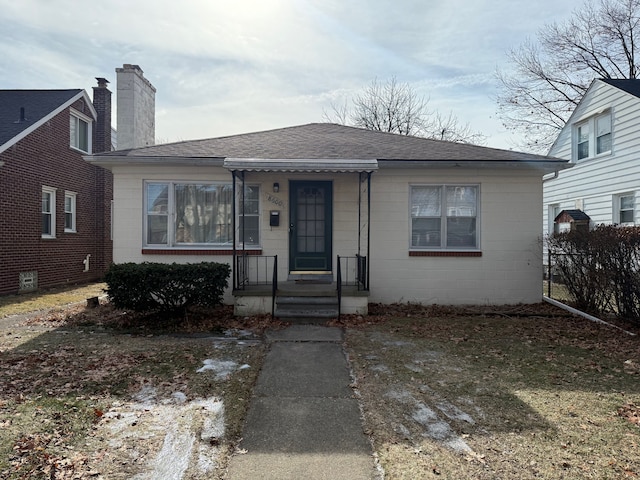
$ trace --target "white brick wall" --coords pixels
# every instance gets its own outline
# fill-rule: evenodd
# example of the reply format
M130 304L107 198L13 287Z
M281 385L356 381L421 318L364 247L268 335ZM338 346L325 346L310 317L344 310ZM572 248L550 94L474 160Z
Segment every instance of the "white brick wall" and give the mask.
M458 172L430 170L381 170L373 175L372 186L371 296L370 302L411 302L451 304L509 304L538 302L541 298L542 260L541 256L542 194L541 178L534 174L527 176L505 171L465 171ZM453 184L478 184L480 188L480 229L481 257L409 257L409 184ZM319 174L315 175L247 173L246 182L261 185L262 243L264 255L279 255L279 279L286 279L288 271L289 180L302 179L333 180L334 209L333 214L333 256L354 256L358 250L358 174ZM232 262L230 256L142 255L143 180L232 180L228 171L215 167L154 167L114 167L114 262L160 261L180 263L206 261ZM269 210L280 210L280 227L269 227ZM362 254L366 254L366 226L362 234ZM279 182L280 192L272 193L273 182Z

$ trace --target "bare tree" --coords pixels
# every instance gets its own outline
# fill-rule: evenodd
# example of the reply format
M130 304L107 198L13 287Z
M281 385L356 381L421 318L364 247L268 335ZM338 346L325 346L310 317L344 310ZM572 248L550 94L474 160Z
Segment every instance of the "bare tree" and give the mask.
M330 113L324 112L323 116L326 121L373 130L464 143L485 143L486 137L478 132L472 132L469 124L461 125L451 112L446 117L428 109L428 101L418 95L408 83L400 83L393 77L385 83L381 83L376 79L359 94L355 95L351 100L338 105L332 104Z
M428 138L459 143L468 143L478 145L484 145L486 142L486 136L479 132L472 131L469 123L461 124L451 111L446 117L438 112L433 112L428 119L424 136Z
M501 91L497 98L500 117L507 128L523 134L523 142L519 146L533 151L544 152L549 148L588 88L594 78L637 78L640 70L635 58L637 38L635 34L640 32L640 0L601 0L597 5L588 0L581 8L575 10L571 18L563 23L554 22L546 25L539 31L536 42L529 40L508 53L508 60L513 68L508 72L498 71L497 76L501 84Z

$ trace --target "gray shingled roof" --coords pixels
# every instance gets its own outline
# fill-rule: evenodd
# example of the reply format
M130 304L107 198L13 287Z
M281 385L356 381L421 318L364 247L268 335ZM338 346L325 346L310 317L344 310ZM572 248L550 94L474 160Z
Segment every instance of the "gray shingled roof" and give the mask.
M599 79L602 81L626 92L637 97L640 97L640 80L636 79Z
M82 91L78 88L68 90L0 90L0 146L4 144L48 115ZM20 109L24 107L25 121L20 121Z
M557 162L561 165L567 162L552 157L536 155L471 145L441 141L374 131L327 123L314 123L304 125L223 137L166 144L121 151L106 152L94 155L94 160L107 159L106 157L125 157L133 161L137 158L244 158L269 159L375 159L379 160L438 161L474 160L487 161Z

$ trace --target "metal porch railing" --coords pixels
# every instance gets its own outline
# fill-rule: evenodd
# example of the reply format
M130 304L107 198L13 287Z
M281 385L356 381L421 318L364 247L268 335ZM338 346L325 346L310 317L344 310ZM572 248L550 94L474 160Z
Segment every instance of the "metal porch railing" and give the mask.
M250 255L238 255L236 258L236 272L235 276L236 282L234 289L241 290L256 286L271 286L272 306L272 315L274 314L276 293L278 288L278 278L277 273L278 269L277 262L277 255L272 256Z

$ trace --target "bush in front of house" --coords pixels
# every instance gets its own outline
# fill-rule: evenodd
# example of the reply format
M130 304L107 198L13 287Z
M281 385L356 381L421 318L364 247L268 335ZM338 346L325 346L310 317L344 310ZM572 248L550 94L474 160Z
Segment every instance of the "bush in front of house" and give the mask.
M612 225L602 225L588 232L574 231L551 235L548 239L548 245L553 257L555 270L560 276L579 309L594 313L613 313L619 317L634 321L636 323L640 322L640 227L623 227Z
M131 263L113 264L105 274L106 290L110 300L116 308L133 310L139 312L160 311L172 314L183 313L191 306L213 307L222 304L224 291L227 286L231 271L230 265L221 263L207 262L188 264L169 264L145 262L143 263Z

